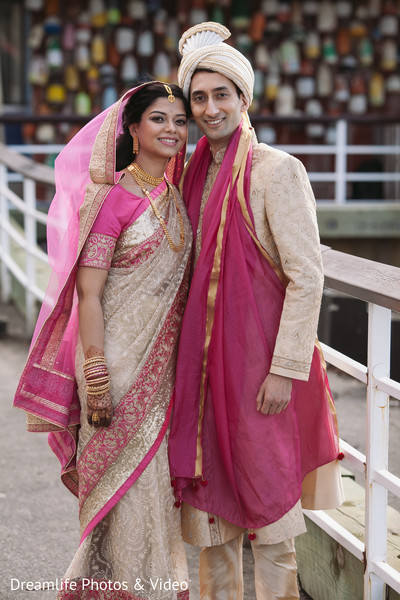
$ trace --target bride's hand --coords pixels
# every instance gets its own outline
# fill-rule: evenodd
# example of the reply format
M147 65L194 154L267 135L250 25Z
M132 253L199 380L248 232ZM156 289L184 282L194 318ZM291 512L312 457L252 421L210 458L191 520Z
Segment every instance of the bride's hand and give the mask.
M95 427L107 427L110 425L113 414L113 404L111 394L108 392L94 396L89 394L87 397L87 418L89 424Z

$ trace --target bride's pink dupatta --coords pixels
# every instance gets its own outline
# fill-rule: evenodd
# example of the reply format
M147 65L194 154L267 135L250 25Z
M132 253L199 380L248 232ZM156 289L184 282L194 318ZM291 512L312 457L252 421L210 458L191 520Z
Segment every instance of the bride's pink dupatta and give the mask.
M93 224L108 194L120 178L121 174L115 171L116 159L116 140L122 129L123 110L130 97L147 84L143 84L126 92L120 100L89 122L67 145L56 159L55 167L56 193L50 208L48 218L47 238L49 262L52 270L44 301L39 314L26 365L18 385L13 405L27 412L27 429L33 432L49 432L48 442L61 463L61 476L64 483L74 494L78 496L78 479L76 471L76 451L77 431L80 420L80 409L75 378L75 355L78 332L78 302L75 283L78 258ZM170 160L166 172L168 179L175 184L179 184L183 168L186 146ZM149 206L149 200L145 199L138 203L132 219L136 219Z
M169 445L171 476L175 478L177 496L198 508L217 515L245 528L258 528L276 521L292 508L300 498L302 481L307 473L338 458L338 442L335 412L327 380L324 362L319 350L315 348L308 382L293 380L292 398L288 408L279 415L266 416L256 411L256 398L260 387L269 371L285 295L285 276L279 272L256 237L249 200L251 157L251 132L246 123L242 123L231 140L203 214L202 247L193 276L180 339L174 410ZM183 185L183 193L195 237L203 188L211 158L207 139L202 137L188 166Z

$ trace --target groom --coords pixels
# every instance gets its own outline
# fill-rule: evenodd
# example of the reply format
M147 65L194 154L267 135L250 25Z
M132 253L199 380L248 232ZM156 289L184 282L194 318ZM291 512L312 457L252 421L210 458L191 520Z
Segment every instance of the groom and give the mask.
M304 166L295 158L258 142L246 116L253 97L254 74L251 65L241 53L223 41L231 34L219 23L203 23L188 30L181 38L179 47L183 56L178 73L178 81L191 104L192 115L205 137L200 140L185 172L183 195L193 227L195 244L193 277L181 334L177 371L175 404L170 439L170 458L172 482L179 507L182 501L182 523L185 542L204 547L200 555L200 593L202 600L243 599L242 538L246 530L254 553L256 600L299 599L294 537L306 531L302 508L334 508L342 503L335 413L321 353L315 344L323 282L323 275L314 198Z

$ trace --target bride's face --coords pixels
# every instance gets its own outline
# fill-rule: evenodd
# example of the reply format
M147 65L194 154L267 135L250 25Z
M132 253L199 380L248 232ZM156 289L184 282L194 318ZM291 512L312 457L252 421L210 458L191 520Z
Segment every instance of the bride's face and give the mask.
M135 124L131 124L129 128L131 135L137 135L139 142L139 153L142 158L163 158L167 159L177 154L183 146L187 139L188 131L188 120L185 111L184 105L181 99L176 98L174 102L170 102L167 97L156 99L143 113L140 123Z

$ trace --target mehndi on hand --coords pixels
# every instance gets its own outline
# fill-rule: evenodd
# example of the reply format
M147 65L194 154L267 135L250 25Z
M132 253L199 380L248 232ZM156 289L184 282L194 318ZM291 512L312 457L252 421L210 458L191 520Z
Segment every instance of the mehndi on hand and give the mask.
M97 396L91 395L87 395L87 415L88 423L96 427L107 427L110 425L113 414L113 404L111 394L108 392Z
M113 414L113 404L110 392L110 381L103 350L91 345L85 354L86 361L82 364L86 380L87 404L87 413L88 423L96 427L102 426L106 427L110 425Z

